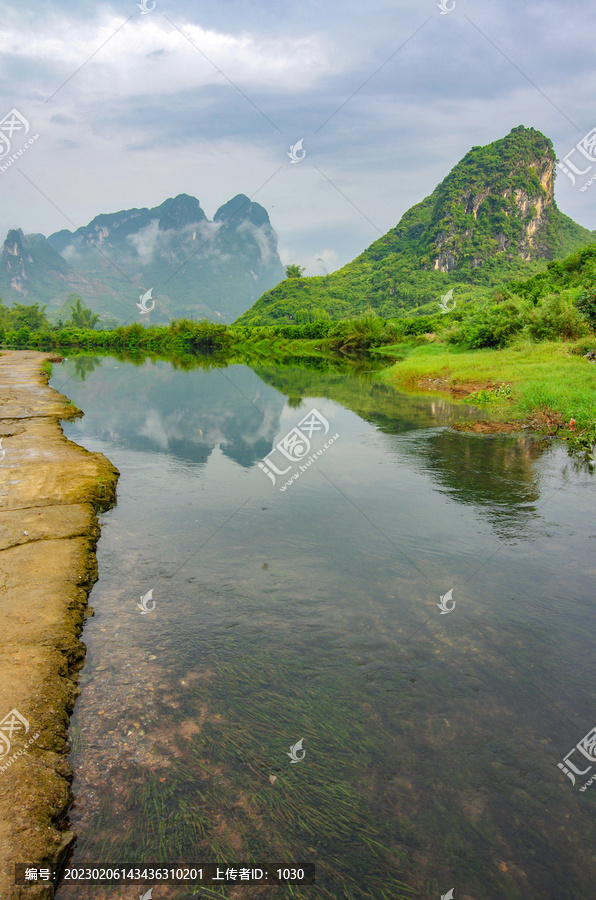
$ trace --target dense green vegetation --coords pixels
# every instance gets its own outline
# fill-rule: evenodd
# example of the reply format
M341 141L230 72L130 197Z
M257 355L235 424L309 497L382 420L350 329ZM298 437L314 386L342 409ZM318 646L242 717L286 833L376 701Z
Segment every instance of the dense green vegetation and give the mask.
M534 341L589 337L596 322L596 245L590 245L577 251L562 261L551 261L543 272L521 281L512 281L475 302L470 302L456 309L446 317L448 322L442 332L445 339L468 349L478 349L484 347L503 347L519 336Z
M108 330L96 329L97 315L83 306L77 295L71 295L71 318L66 324L50 325L45 314L45 307L16 305L9 309L0 300L0 339L5 346L104 351L141 350L164 353L228 353L240 346L249 346L257 342L312 341L332 352L358 353L418 336L424 342L427 335L465 349L499 348L517 339L533 341L590 338L596 325L596 244L590 244L561 261L550 261L544 271L523 280L511 281L495 289L453 297L447 304L448 313L443 312L437 303L428 307L426 315L411 313L387 320L371 310L360 316L333 320L327 317L295 324L280 322L272 326L231 325L185 319L172 321L168 326L145 327L141 322Z
M95 329L96 315L73 297L70 320L65 327L49 324L43 307L16 305L9 309L0 301L0 342L6 347L93 354L110 353L143 359L145 355L166 357L191 368L201 355L207 365L225 365L233 362L291 364L305 362L316 366L331 358L358 360L367 357L402 359L391 376L401 384L439 372L447 384L465 378L466 366L475 359L479 378L497 386L477 396L478 401L505 401L511 415L526 415L530 409L550 410L545 420L562 425L569 419L577 421L569 436L574 446L590 455L596 439L596 364L590 366L581 356L596 356L596 244L590 244L560 261L550 261L543 272L493 288L452 297L444 314L436 303L427 316L412 312L388 320L370 310L362 316L333 320L327 317L299 324L279 322L274 326L232 325L182 319L165 326L147 327L140 323L108 330ZM525 391L498 393L500 383L508 384L506 370L525 383ZM523 360L524 366L510 366L511 361Z
M328 276L299 277L296 272L260 298L236 323L243 325L266 325L284 322L299 324L330 318L335 319L362 314L367 307L384 318L390 319L410 311L427 312L448 289L455 288L459 297L486 297L490 288L513 278L520 280L545 269L548 261L560 259L579 247L596 240L596 235L575 223L559 211L552 196L552 181L555 156L551 141L536 130L519 126L504 138L486 146L473 148L425 200L408 210L397 225L346 266Z

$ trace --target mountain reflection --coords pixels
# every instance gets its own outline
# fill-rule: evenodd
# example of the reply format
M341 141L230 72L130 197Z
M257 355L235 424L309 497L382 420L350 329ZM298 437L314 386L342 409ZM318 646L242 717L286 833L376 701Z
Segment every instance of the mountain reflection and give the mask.
M84 392L73 398L86 412L84 425L105 440L133 450L164 453L196 466L204 466L215 449L245 469L253 467L272 450L279 437L281 415L286 406L297 411L305 397L324 397L351 411L386 435L400 436L400 440L389 443L389 452L405 466L421 470L457 502L476 507L502 536L511 537L536 516L535 505L540 493L533 464L541 452L541 445L530 434L486 435L459 433L444 427L477 416L476 409L451 403L448 398L404 394L374 379L371 371L349 371L234 365L222 368L177 369L163 361L133 365L105 357L99 378L90 377L101 359L78 357L63 363L68 377L85 381Z
M217 369L180 371L163 362L136 367L114 359L105 359L101 379L87 381L84 394L77 400L86 409L85 424L103 439L133 450L165 452L178 459L198 465L204 465L216 447L240 466L247 468L252 466L272 449L285 401L278 391L265 385L251 370L241 366L232 366L224 371ZM88 368L80 357L63 364L67 375L72 377Z

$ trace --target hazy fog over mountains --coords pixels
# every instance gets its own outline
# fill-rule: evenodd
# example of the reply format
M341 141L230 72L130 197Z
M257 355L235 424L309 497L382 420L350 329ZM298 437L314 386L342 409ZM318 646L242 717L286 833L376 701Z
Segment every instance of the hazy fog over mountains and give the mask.
M72 231L63 229L46 238L41 234L26 235L19 229L10 230L4 244L0 266L0 295L7 301L48 304L48 312L61 306L70 292L80 293L86 303L103 316L110 316L122 321L138 317L136 306L140 293L151 289L155 306L150 318L153 323L186 316L229 322L246 310L264 291L278 283L285 275L277 249L277 238L265 209L244 195L238 195L219 208L212 221L207 218L197 199L186 194L181 194L153 208L130 209L96 216L89 224Z

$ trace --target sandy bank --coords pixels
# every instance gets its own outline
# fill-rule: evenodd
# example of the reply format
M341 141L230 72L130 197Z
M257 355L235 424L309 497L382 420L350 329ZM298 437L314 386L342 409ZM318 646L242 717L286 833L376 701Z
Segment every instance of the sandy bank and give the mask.
M39 885L20 888L13 885L15 862L55 866L75 836L59 825L72 799L67 734L68 716L77 696L78 673L86 650L78 638L87 614L87 596L97 577L95 550L99 529L95 511L113 503L118 472L102 454L91 453L64 438L58 421L81 415L62 395L48 386L42 362L60 357L31 351L3 351L0 360L0 651L2 677L0 681L0 899L52 897L52 889Z

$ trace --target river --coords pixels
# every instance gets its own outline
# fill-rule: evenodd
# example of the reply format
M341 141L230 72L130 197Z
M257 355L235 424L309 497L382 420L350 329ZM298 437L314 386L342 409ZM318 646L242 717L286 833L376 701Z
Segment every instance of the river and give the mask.
M181 370L166 362L133 363L109 358L70 359L55 367L51 383L85 411L84 418L63 425L69 439L106 455L121 472L117 506L100 517L99 578L89 600L95 612L83 629L87 657L71 728L75 802L69 819L78 836L72 866L220 863L225 867L316 864L316 887L154 885L153 898L228 897L419 898L585 900L596 885L595 786L579 790L596 768L578 750L568 759L583 771L574 784L558 765L594 727L594 587L596 571L593 475L567 457L566 448L525 433L483 436L452 431L448 426L475 413L436 395L405 395L377 382L371 372L243 366ZM147 886L89 886L84 895L95 898L139 896ZM61 883L57 900L82 897L81 887Z

